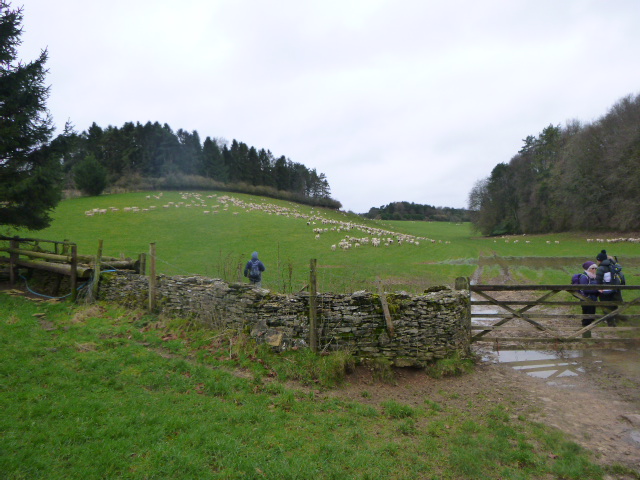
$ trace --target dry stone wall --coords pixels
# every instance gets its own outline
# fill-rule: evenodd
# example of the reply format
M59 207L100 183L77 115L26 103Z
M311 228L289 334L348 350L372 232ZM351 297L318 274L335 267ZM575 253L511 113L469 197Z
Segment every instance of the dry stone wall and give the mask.
M442 288L420 295L411 295L404 293L386 294L394 328L394 336L389 335L379 295L363 291L349 294L317 294L317 319L319 334L319 347L326 350L349 349L356 357L371 359L382 356L396 366L423 367L432 360L446 357L456 352L465 356L470 353L470 324L468 292ZM259 342L267 342L275 348L283 350L296 346L306 346L309 338L309 293L283 295L245 284L229 284L220 280L197 276L161 276L157 279L157 304L160 311L168 315L187 316L214 328L228 328L246 331ZM144 308L148 305L148 277L127 273L107 273L102 275L98 299L117 302L131 307Z

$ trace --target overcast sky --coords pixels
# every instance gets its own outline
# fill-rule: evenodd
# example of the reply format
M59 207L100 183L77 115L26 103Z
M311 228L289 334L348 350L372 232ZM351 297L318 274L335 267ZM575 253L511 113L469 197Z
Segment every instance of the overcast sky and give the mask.
M46 47L49 54L47 84L51 85L48 107L59 130L68 119L82 132L94 122L103 127L150 121L198 132L203 141L207 136L241 141L325 173L335 197L345 208L359 213L398 200L438 206L466 207L468 194L477 180L487 177L496 164L510 161L528 135L538 135L548 124L563 125L573 118L589 124L603 115L622 97L640 92L640 3L636 0L297 0L112 0L106 3L83 0L13 0L12 7L25 6L20 59L30 62Z

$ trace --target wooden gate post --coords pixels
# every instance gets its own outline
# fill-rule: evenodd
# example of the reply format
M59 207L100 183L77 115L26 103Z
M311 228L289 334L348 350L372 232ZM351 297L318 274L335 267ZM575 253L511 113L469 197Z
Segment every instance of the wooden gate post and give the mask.
M309 327L310 347L313 352L317 353L318 349L317 328L317 280L316 271L317 259L310 259L310 276L309 291L310 295L309 300L309 315L310 323Z
M470 281L469 277L458 277L455 281L455 290L463 290L467 292L467 306L465 310L465 316L466 314L465 322L468 327L469 340L472 334L471 329L471 300Z
M150 243L149 260L150 267L149 280L149 311L154 312L156 308L156 248L155 243Z

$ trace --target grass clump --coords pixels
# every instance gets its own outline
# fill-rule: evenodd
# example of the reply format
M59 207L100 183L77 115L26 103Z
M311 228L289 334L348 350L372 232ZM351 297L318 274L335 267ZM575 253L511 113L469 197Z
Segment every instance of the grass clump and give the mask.
M314 353L309 349L305 349L298 351L283 353L283 361L274 366L274 369L282 380L295 380L307 385L315 385L325 387L332 387L342 384L347 373L351 372L355 367L355 361L352 355L347 351L338 351L332 352L326 355L318 355Z
M417 416L417 411L412 407L405 405L393 400L382 402L381 406L384 408L385 413L389 418L400 419Z
M438 360L432 364L428 366L425 370L428 375L433 378L438 378L462 375L473 371L474 365L474 359L463 357L456 351L452 356Z

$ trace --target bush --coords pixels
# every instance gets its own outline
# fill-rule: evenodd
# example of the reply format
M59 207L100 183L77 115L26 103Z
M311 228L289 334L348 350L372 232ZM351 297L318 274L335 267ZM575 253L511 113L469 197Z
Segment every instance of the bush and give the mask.
M73 176L76 187L84 193L90 196L96 196L101 194L107 186L107 170L97 161L93 155L88 155L85 159L77 164L73 169Z

